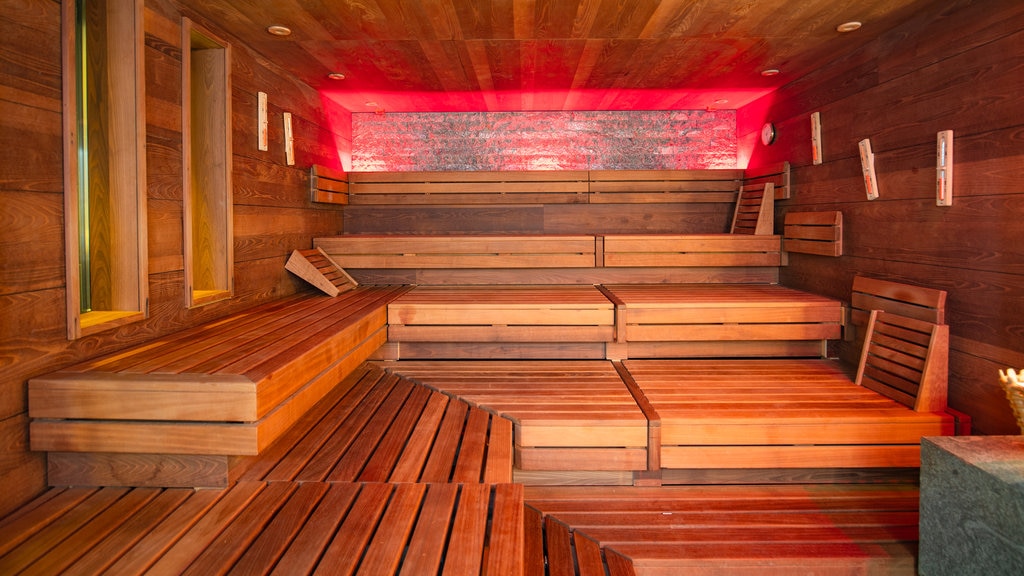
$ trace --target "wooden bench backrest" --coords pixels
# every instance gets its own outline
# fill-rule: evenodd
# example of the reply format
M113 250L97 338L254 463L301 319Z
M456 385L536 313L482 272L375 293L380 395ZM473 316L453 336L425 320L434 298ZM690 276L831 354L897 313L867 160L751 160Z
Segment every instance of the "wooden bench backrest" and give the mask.
M838 211L818 211L814 212L790 212L785 215L785 222L783 236L783 247L785 251L825 256L837 257L842 255L842 213Z
M349 174L349 199L352 204L400 205L453 204L468 204L472 205L534 203L585 203L589 188L587 171L554 171L462 171L440 172L419 171L401 172L366 172Z
M685 203L689 202L708 203L730 203L734 201L743 173L738 170L596 170L589 172L590 203Z
M916 411L927 412L945 411L947 399L948 369L948 326L902 316L874 309L870 314L862 353L857 372L856 383L893 399Z
M870 310L880 310L936 324L945 324L945 306L947 293L941 290L917 286L891 281L861 276L856 276L853 282L851 301L851 321L855 326L866 327Z
M348 205L348 178L346 173L314 164L310 169L310 193L312 202Z
M736 203L730 233L736 234L773 235L774 219L774 185L770 182L754 185L746 185L741 188Z
M304 250L294 250L286 263L286 269L308 282L328 295L333 297L344 291L350 290L358 286L358 282L350 276L325 253L319 248Z
M396 268L401 269L433 268L438 269L494 268L498 269L595 267L597 261L595 237L587 235L461 236L418 236L353 235L314 239L315 244L343 266L350 269Z

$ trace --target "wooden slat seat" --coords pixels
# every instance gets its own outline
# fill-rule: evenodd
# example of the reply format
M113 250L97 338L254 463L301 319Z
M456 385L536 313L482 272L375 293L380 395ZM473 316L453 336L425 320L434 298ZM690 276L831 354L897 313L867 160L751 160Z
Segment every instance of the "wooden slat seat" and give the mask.
M229 456L259 454L344 377L386 342L386 305L407 287L360 287L333 298L308 294L274 302L31 380L29 386L30 441L33 450L49 452L50 483L128 485L225 485Z
M418 286L390 304L388 308L388 345L385 350L387 359L502 357L512 354L522 357L574 357L605 358L605 344L613 340L614 316L612 303L595 287L583 285L549 286Z
M633 481L628 471L647 470L648 423L646 418L611 363L602 361L404 361L383 363L388 370L512 420L514 425L516 477L522 481L524 472L551 471L575 473L583 478L590 471L626 472L627 483Z
M140 488L54 489L44 494L29 513L0 521L0 573L69 574L315 574L504 574L523 574L523 488L516 484L400 484L309 482L241 482L225 490L203 490Z
M629 285L608 285L602 288L616 304L616 342L622 346L620 358L732 356L824 356L826 340L840 338L843 313L840 301L776 285L731 285L709 284L665 285Z
M513 427L511 421L449 396L413 383L399 376L388 374L374 365L364 364L346 378L284 435L260 455L237 464L241 480L280 481L313 481L503 483L512 481L513 455Z
M661 419L661 466L668 469L887 468L918 468L921 436L953 435L954 419L944 412L918 412L856 383L850 373L835 361L806 359L774 360L628 360L623 363Z

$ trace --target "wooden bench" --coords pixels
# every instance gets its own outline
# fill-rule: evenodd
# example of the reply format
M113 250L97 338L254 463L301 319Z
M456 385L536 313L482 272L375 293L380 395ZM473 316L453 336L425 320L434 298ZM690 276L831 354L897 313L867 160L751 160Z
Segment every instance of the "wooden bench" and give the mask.
M573 285L546 286L418 286L388 305L388 344L377 357L394 360L412 358L509 358L605 358L607 344L613 340L615 319L612 303L595 286Z
M232 456L258 454L386 341L386 305L409 288L405 287L359 287L332 298L308 293L267 304L31 380L28 387L31 449L48 452L50 485L226 486Z
M602 479L606 482L632 483L632 471L648 469L648 421L611 362L587 360L535 361L509 360L404 361L381 363L387 370L511 420L514 426L516 481L542 481L546 478Z
M837 360L630 360L622 362L651 406L661 430L661 465L667 469L899 468L918 468L921 436L953 435L957 430L957 420L946 408L948 325L905 317L890 310L916 310L919 315L942 318L945 294L935 290L862 277L855 282L859 306L868 301L873 308L863 332L862 352L855 377Z
M654 285L625 285L602 286L603 290L616 305L616 359L630 358L774 356L826 356L827 341L840 338L843 315L842 302L777 285L666 284Z

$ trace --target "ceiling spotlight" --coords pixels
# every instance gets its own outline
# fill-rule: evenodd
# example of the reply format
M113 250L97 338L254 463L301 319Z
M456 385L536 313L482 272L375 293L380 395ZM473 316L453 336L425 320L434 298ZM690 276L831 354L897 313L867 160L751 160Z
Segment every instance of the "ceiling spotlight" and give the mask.
M334 73L330 73L326 76L330 79L335 80L344 80L346 77L344 73L336 72L332 72Z
M729 102L728 99L722 98L714 100L714 104L720 105L725 104Z
M288 36L292 33L291 29L285 26L281 25L272 25L267 27L267 32L273 35L278 36Z
M771 68L770 69L766 69L761 71L760 75L767 77L778 75L781 71L779 69Z
M374 101L366 101L365 104L365 106L370 107L375 107L379 106L378 102Z
M862 23L858 21L850 21L838 25L836 28L837 32L843 33L852 32L862 27Z

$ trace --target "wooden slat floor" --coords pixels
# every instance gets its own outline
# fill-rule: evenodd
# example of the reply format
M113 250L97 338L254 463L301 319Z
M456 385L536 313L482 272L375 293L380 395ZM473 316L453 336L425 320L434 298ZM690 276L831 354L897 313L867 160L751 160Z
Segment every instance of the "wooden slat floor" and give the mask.
M523 486L487 474L487 453L510 461L511 438L493 426L505 420L492 414L483 452L475 439L484 428L471 424L466 406L447 477L424 475L435 452L452 454L441 428L451 406L466 404L368 363L311 411L263 455L245 461L239 477L225 490L137 488L53 488L0 522L0 574L266 574L355 573L378 574L560 574L613 576L633 574L913 574L916 553L918 488L914 483L647 487ZM519 395L548 403L551 391L603 379L605 371L587 363L561 363L563 378L555 381L551 362L520 366L530 377L519 378ZM455 480L462 447L480 462L472 479ZM447 364L453 378L469 382L479 366ZM566 406L589 403L584 390L561 397ZM397 477L398 469L421 471ZM477 392L487 390L490 373ZM595 392L596 404L608 401ZM581 428L593 428L593 416Z
M140 488L54 489L0 524L0 574L165 574L170 575L255 574L514 574L522 572L523 516L522 486L513 484L332 483L322 482L240 482L225 490L204 490Z

